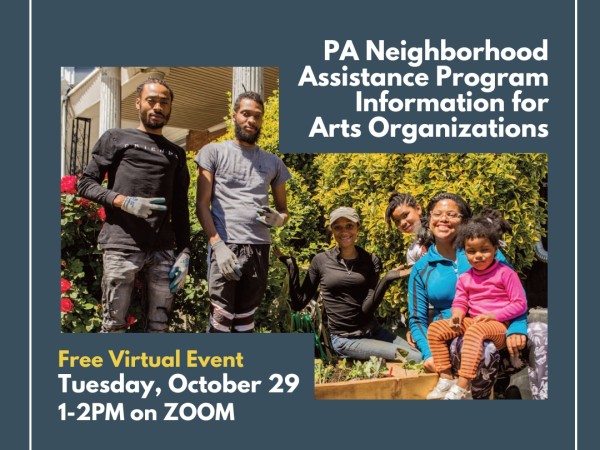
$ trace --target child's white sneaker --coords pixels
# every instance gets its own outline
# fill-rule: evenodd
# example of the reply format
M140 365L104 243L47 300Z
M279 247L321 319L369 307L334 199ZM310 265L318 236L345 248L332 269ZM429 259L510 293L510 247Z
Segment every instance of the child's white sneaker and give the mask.
M457 385L453 385L448 391L445 395L443 399L446 400L468 400L472 399L472 397L470 389L466 389L462 388Z
M433 390L427 395L426 399L430 400L434 400L441 399L448 393L451 388L456 385L456 379L448 379L440 377L437 384Z

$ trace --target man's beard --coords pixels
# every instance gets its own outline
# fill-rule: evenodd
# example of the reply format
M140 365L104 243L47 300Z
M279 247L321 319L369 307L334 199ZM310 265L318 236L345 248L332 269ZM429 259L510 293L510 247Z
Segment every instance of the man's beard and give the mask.
M162 123L156 122L151 122L149 114L140 114L140 119L143 124L146 128L156 130L161 129L165 126L166 126L170 117L170 114L161 116L163 117L163 121Z
M252 145L256 143L260 136L261 129L259 127L255 134L250 134L244 131L240 125L236 121L235 126L235 136L238 141L245 142Z

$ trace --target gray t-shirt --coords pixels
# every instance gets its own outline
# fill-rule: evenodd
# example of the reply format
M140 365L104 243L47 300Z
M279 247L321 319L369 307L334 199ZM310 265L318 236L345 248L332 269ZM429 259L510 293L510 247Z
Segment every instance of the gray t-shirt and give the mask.
M222 143L212 143L203 147L194 159L196 163L213 174L213 190L211 198L211 211L214 223L221 239L228 243L249 244L267 244L271 242L269 228L256 219L257 211L260 207L269 205L269 187L285 183L291 176L286 166L280 158L261 149L257 146L251 149L242 148L233 141L226 141Z

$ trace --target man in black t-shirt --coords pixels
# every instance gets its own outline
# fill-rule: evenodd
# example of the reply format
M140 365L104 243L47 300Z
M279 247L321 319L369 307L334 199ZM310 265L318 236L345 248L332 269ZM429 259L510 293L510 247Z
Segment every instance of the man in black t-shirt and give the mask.
M112 129L105 132L94 146L91 160L78 183L78 195L103 205L106 211L106 220L98 238L99 247L103 249L102 303L103 309L102 332L124 332L128 329L127 316L136 274L142 273L147 301L147 332L166 332L174 293L183 286L187 274L190 255L190 227L187 195L189 186L189 179L185 151L162 136L162 130L169 120L174 93L163 80L150 78L137 88L136 106L141 121L136 129ZM102 184L107 176L107 186Z

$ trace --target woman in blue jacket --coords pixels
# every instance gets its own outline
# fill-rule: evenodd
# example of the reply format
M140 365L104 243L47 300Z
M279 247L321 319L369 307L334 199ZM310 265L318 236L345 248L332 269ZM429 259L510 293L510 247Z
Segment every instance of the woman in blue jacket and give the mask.
M430 320L450 317L451 305L454 298L458 276L468 270L470 266L463 250L455 249L454 244L458 229L463 221L467 220L473 215L469 206L459 195L448 193L437 194L430 202L426 210L430 229L435 239L427 253L417 261L413 267L409 280L408 294L409 324L412 338L422 354L425 371L435 372L431 354L427 340L427 331ZM483 362L479 370L478 377L472 382L472 398L488 398L497 376L500 365L500 354L489 340L484 345ZM527 321L525 313L511 323L507 332L507 349L516 366L520 365L516 362L520 351L525 348L527 341ZM463 340L459 337L450 345L454 364L459 364L460 346ZM495 255L500 262L507 263L502 253ZM532 386L532 392L546 389ZM541 341L536 335L535 343ZM440 399L445 394L441 392Z

